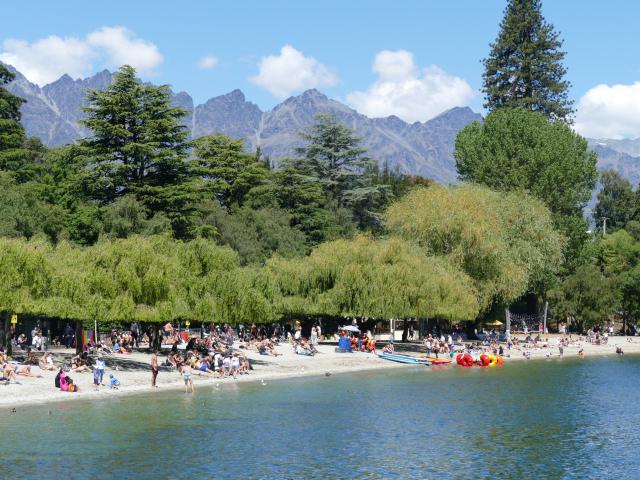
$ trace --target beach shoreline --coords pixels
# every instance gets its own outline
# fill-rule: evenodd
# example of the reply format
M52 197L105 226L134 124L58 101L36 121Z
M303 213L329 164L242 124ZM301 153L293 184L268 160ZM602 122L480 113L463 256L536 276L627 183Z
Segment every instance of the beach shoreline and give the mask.
M149 363L151 354L136 352L130 355L106 355L107 368L104 381L108 383L108 376L111 372L120 380L121 386L116 390L104 386L94 391L92 374L69 372L81 391L72 393L59 391L54 385L55 372L44 371L32 366L33 373L43 375L39 378L18 376L20 383L0 386L0 408L14 408L27 405L42 405L79 400L107 400L127 395L184 390L184 383L178 372L163 367L158 377L159 388L152 388ZM233 383L259 383L292 378L347 374L380 370L392 370L404 368L425 368L396 363L381 359L371 353L336 353L334 345L319 345L320 354L313 357L296 355L287 343L278 347L279 357L263 356L254 351L246 351L254 367L250 374L223 379L194 375L196 390L203 388L217 388L223 390ZM564 348L564 358L577 358L579 350L583 349L585 357L616 355L616 346L621 347L626 354L640 354L640 337L611 337L607 345L592 345L585 342ZM549 346L529 349L513 349L505 357L505 362L560 358L559 351L555 342L558 335L544 335L544 339L549 338ZM402 352L416 355L423 353L417 344L401 344ZM54 350L54 355L69 354L71 350Z

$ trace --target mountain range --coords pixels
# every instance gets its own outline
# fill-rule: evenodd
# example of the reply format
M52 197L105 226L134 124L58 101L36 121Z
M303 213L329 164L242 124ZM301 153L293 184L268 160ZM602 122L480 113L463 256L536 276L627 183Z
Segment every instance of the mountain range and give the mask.
M482 121L482 116L467 107L453 108L428 121L408 123L397 117L370 118L342 103L312 89L287 99L270 110L264 112L255 104L247 100L240 90L214 97L197 106L187 92L172 93L172 103L183 108L188 112L183 120L193 138L212 133L222 133L245 140L248 151L258 148L273 161L294 154L294 148L303 144L299 133L312 124L317 113L330 113L340 122L353 129L362 139L362 145L368 149L368 155L405 173L420 175L444 183L456 182L455 161L453 155L455 138L459 130L471 122ZM89 135L88 130L77 122L84 116L81 107L85 104L85 95L88 89L105 89L113 80L113 74L106 70L84 79L73 79L66 74L54 82L41 87L28 81L20 72L7 65L17 76L7 87L11 92L27 100L22 107L22 122L28 135L39 137L47 146L57 146L73 142ZM628 178L636 186L640 181L640 139L630 140L589 139L589 146L598 153L598 170L615 169Z
M184 120L193 137L219 132L233 137L244 138L248 149L253 150L259 146L262 152L273 160L293 155L295 147L302 145L300 133L313 123L315 115L322 112L333 114L337 120L355 130L368 150L368 155L406 173L421 175L443 183L456 182L455 162L452 154L456 133L470 122L481 120L482 116L465 107L451 109L426 122L407 123L395 116L383 118L368 118L342 103L327 97L314 88L287 99L268 111L263 111L254 103L247 101L240 89L209 99L204 104L194 105L192 97L185 92L172 93L172 102L189 112ZM72 79L67 74L42 88L30 82L19 72L9 66L17 78L7 87L11 92L27 100L22 107L22 122L28 135L38 136L48 147L70 143L87 136L89 132L77 122L83 117L82 107L87 89L104 89L112 82L113 74L106 70L84 79Z

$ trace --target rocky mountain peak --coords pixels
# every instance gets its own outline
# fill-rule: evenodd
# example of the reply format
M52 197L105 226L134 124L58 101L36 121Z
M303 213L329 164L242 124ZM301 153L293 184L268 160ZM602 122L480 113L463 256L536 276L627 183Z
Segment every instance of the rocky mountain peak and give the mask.
M314 123L317 113L329 113L357 132L372 158L408 173L418 174L446 183L456 181L455 164L452 154L454 141L458 130L471 121L482 118L467 108L454 108L425 123L408 124L398 117L369 118L337 100L331 99L316 89L310 89L287 99L265 113L255 104L247 100L243 92L237 89L195 106L188 92L173 93L172 103L185 109L188 113L183 119L193 138L218 132L238 138L244 138L248 149L259 147L274 160L293 154L294 148L302 143L300 133ZM113 80L113 74L106 69L90 77L74 80L67 74L41 89L16 72L16 79L8 88L28 101L23 107L23 123L28 134L38 136L49 146L71 143L89 134L79 122L83 117L82 107L86 102L86 90L106 88Z

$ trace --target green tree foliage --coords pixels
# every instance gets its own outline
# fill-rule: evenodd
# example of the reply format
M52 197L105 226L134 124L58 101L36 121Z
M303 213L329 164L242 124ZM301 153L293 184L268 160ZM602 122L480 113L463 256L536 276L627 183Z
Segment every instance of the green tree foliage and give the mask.
M612 170L608 170L601 173L600 178L602 189L597 196L597 203L595 209L595 218L598 225L602 225L606 217L607 231L611 232L625 227L628 222L636 215L636 196L633 191L631 183L616 171Z
M341 240L325 243L313 251L309 257L289 261L276 257L268 262L267 270L272 275L279 290L279 311L292 314L362 316L381 319L414 317L419 318L439 318L452 320L471 319L477 315L478 307L472 283L468 277L442 258L431 257L412 244L398 238L375 240L370 237L360 235L351 240Z
M19 171L25 166L29 157L29 152L25 145L26 139L23 127L20 123L20 108L24 100L10 93L4 86L12 81L16 76L0 63L0 170Z
M43 232L52 241L56 242L64 227L64 220L62 208L45 203L41 198L41 185L35 182L17 183L14 173L0 171L0 237L25 238L30 238Z
M566 124L549 122L541 113L520 109L507 109L490 113L483 124L475 122L464 128L456 138L455 150L456 164L459 176L462 180L488 185L491 189L510 191L526 191L545 202L553 214L555 225L569 240L566 253L567 260L576 259L586 238L587 225L582 216L582 210L590 198L597 179L596 154L588 149L586 140L574 132Z
M151 235L171 232L171 225L168 218L161 212L150 217L150 211L132 195L128 195L119 198L116 202L105 207L102 211L102 232L107 236L119 238L126 238L135 234Z
M572 102L568 96L569 82L564 79L566 71L562 63L566 54L561 50L562 42L553 26L542 17L540 0L509 0L496 41L490 46L491 50L488 57L483 62L485 70L483 74L483 91L485 95L485 108L494 111L498 109L520 107L540 112L550 119L568 120L572 112Z
M376 183L377 163L365 155L367 149L360 147L361 139L355 135L353 131L344 125L339 123L330 115L318 113L315 123L301 136L308 144L296 149L301 158L289 164L302 173L315 179L329 195L329 199L339 207L345 207L354 212L359 226L363 228L379 226L379 209L386 204L386 199L390 194L389 186Z
M200 137L194 141L195 160L193 162L193 173L201 177L203 181L203 188L210 198L215 198L223 205L237 204L242 205L245 196L251 189L265 183L269 174L268 164L255 156L246 152L244 146L244 140L231 138L221 134Z
M444 256L454 265L466 273L472 280L479 299L479 306L483 312L496 303L510 303L528 292L542 293L558 270L562 257L563 237L555 231L549 210L539 201L524 193L499 193L480 186L462 185L457 187L447 188L439 186L413 191L387 211L387 221L390 231L418 244L430 255Z
M577 330L583 332L587 329L603 323L619 304L620 300L620 293L617 283L617 279L605 276L596 265L581 265L575 271L564 279L558 288L551 290L549 294L551 314L560 319L569 321Z
M218 246L210 240L199 239L189 242L175 241L166 236L133 236L127 239L103 240L90 247L78 247L64 241L54 247L45 242L0 239L0 300L4 311L39 315L76 320L107 322L124 321L162 322L180 319L204 321L222 321L234 324L238 322L265 322L274 320L272 288L255 270L239 268L237 255L228 248Z
M202 235L214 238L222 245L228 245L238 253L242 264L262 264L275 253L286 258L304 255L308 249L305 235L300 229L291 226L291 215L277 207L271 207L254 209L247 206L240 208L235 208L230 211L221 207L213 201L202 205L202 226L210 226L209 233Z
M95 198L105 204L111 203L123 195L132 194L153 211L164 211L170 218L177 236L188 236L194 200L193 186L188 183L190 173L186 159L189 145L186 141L188 133L181 121L186 112L180 108L171 106L169 86L165 85L159 87L142 83L135 75L135 70L129 66L123 66L115 75L113 83L104 90L94 90L87 93L88 106L84 108L88 116L82 123L92 130L92 136L82 142L95 187Z
M594 249L595 255L595 259L600 269L608 276L613 277L624 273L637 265L640 258L640 243L636 240L625 230L619 230L603 238L597 243Z
M633 321L637 325L640 321L640 265L636 265L622 276L621 283L622 308L625 321L629 319Z
M309 245L316 245L322 242L352 235L356 229L352 214L349 210L339 207L332 201L315 176L307 170L301 169L301 165L294 159L282 159L280 169L271 171L270 181L249 191L247 197L247 205L253 208L263 208L278 207L288 212L290 216L291 225L304 233Z

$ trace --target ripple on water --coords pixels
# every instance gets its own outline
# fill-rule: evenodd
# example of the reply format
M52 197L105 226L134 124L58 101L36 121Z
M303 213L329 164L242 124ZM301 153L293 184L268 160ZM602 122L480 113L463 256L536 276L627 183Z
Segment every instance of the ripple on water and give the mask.
M104 402L75 402L47 407L27 407L3 418L0 433L11 447L2 455L9 478L219 478L320 479L357 478L361 479L452 478L635 478L640 470L638 426L640 422L640 358L614 358L513 363L497 369L429 369L419 368L270 382L267 389L244 384L236 389L199 388L194 396L171 392L159 395L142 395Z

